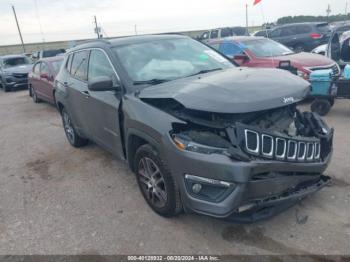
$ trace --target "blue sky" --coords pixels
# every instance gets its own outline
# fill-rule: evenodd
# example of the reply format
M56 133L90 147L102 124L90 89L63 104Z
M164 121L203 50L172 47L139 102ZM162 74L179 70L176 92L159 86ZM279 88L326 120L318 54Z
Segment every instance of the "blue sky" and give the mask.
M264 22L264 16L266 21L274 21L281 16L292 15L325 15L328 4L331 4L332 14L345 13L346 0L262 0L262 3L255 7L252 6L253 0L143 0L0 0L0 45L15 44L19 43L19 39L14 18L12 12L11 5L15 6L25 42L33 42L80 39L94 37L93 26L93 16L96 14L100 24L104 30L104 34L108 36L129 35L134 33L134 27L136 23L138 33L152 33L213 28L222 26L245 25L245 4L249 3L250 13L250 25L259 25ZM349 7L350 12L350 0Z

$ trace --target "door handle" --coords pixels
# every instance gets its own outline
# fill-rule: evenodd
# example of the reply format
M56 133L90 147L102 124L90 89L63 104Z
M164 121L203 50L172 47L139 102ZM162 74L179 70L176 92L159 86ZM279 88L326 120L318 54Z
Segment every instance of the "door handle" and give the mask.
M81 93L86 97L84 98L89 98L90 96L89 91L81 91Z

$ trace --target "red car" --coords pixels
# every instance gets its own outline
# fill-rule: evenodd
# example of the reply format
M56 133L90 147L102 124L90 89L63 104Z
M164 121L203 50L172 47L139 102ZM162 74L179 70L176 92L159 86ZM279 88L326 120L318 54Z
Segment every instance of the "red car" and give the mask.
M283 45L270 39L259 37L231 37L218 40L210 41L208 44L226 56L232 59L239 65L249 67L254 67L275 68L280 66L280 62L285 61L289 61L292 67L297 69L297 74L307 80L309 79L309 76L312 71L323 69L332 69L335 76L339 76L341 72L339 66L332 60L321 55L303 52L299 53L295 53L290 49Z
M54 93L55 92L54 85L54 80L60 68L64 58L63 56L55 56L57 57L52 57L39 60L34 65L32 70L29 74L28 78L29 90L29 94L33 99L34 103L38 103L43 100L55 104Z

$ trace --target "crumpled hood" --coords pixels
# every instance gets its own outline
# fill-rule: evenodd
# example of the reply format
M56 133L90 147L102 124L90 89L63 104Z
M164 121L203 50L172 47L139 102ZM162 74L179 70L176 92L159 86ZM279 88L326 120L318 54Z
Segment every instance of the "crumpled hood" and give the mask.
M181 79L145 88L139 93L139 98L144 100L151 99L174 99L188 109L219 113L244 113L276 108L301 101L305 98L309 91L309 83L299 77L294 75L289 72L277 69L232 68L227 70L214 72L198 76Z
M20 74L25 73L29 73L32 69L33 65L31 64L27 65L22 65L8 68L4 69L4 72L9 74L16 73Z

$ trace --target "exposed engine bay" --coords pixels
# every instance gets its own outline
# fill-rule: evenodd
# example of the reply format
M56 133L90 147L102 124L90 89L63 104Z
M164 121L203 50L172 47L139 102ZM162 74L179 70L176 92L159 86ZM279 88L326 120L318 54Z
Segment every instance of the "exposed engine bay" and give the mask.
M333 130L328 127L318 115L308 112L300 112L297 108L297 104L292 104L278 108L242 114L229 114L213 113L187 109L174 99L143 99L146 102L187 123L186 125L173 123L173 129L171 134L175 142L190 151L210 154L213 153L220 153L228 155L234 159L242 161L249 161L260 157L285 161L319 161L330 153L332 147L331 143L333 134Z

